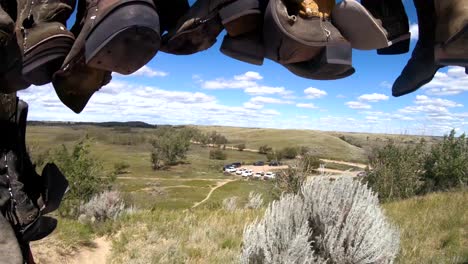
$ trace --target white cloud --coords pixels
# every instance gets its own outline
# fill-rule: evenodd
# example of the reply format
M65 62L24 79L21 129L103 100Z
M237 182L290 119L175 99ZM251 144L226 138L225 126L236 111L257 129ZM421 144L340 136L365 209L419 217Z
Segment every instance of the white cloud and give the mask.
M164 77L168 75L169 75L169 73L162 71L155 70L146 65L144 66L134 73L129 76L137 76L154 77Z
M367 102L374 102L385 101L389 99L389 96L382 94L374 93L372 94L365 94L358 97L359 102L360 101Z
M315 99L323 97L327 95L327 92L324 91L316 88L310 87L304 90L305 95L306 93L306 98L311 99Z
M338 98L342 99L347 97L346 96L341 94L339 94L335 97Z
M370 109L372 108L371 105L366 104L361 102L353 101L352 101L345 103L349 108L354 109Z
M408 114L423 113L431 113L448 114L449 112L447 108L445 107L438 106L432 105L423 105L419 106L408 106L404 108L399 110L399 112Z
M387 81L384 81L380 83L379 86L384 88L388 88L388 89L392 88L392 84Z
M298 107L301 108L318 109L319 108L315 105L311 103L299 103L295 105Z
M438 98L431 98L427 96L423 95L417 95L416 97L415 104L422 105L429 105L443 107L451 108L456 107L463 107L463 105L459 103L449 100Z
M247 102L243 104L245 108L250 109L261 109L265 106L262 104L255 104L251 102Z
M432 95L442 96L457 95L468 91L468 75L465 74L465 68L461 67L454 67L448 67L447 73L439 72L436 73L432 81L423 87L427 94Z
M418 24L411 24L410 27L411 39L416 40L419 38L419 29Z
M242 89L246 93L253 96L260 95L279 95L285 98L292 98L293 92L283 87L277 87L265 86L258 83L264 78L259 73L250 71L240 75L236 75L231 79L218 78L213 80L204 81L200 79L197 79L203 89L212 90L235 89Z
M250 102L254 104L289 104L293 104L293 102L275 98L258 96L256 97L251 98Z

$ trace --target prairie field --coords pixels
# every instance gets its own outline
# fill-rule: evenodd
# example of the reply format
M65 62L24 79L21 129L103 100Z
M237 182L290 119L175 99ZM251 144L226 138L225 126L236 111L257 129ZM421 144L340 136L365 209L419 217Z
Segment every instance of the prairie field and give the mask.
M64 145L70 147L85 137L89 138L91 154L103 164L103 170L110 173L119 162L129 165L118 177L113 187L121 192L126 203L131 209L116 220L91 225L60 217L59 226L51 237L33 244L33 250L39 263L61 262L66 263L77 263L69 260L84 252L98 252L100 247L96 239L104 239L110 249L104 256L109 263L236 263L239 257L244 227L262 216L268 204L276 198L273 181L245 180L238 176L224 176L222 166L227 163L238 162L249 165L258 160L266 161L266 156L256 152L260 146L267 145L275 149L293 146L307 146L318 157L331 160L323 163L330 169L341 171L360 171L363 167L353 166L353 162L360 166L366 165L366 158L371 147L393 139L407 145L418 142L421 137L412 136L367 134L298 130L285 130L224 127L196 127L203 132L217 131L229 140L228 147L244 143L247 149L243 151L226 149L227 160L209 160L209 148L191 144L185 161L164 170L153 170L151 166L151 139L154 135L154 128L102 127L89 125L58 126L36 125L28 127L27 142L33 160L46 157L48 153ZM468 263L468 190L461 189L449 192L437 193L415 198L383 204L384 211L392 223L399 227L401 235L401 248L397 263ZM263 199L263 207L249 210L246 206L250 192L260 193ZM223 206L223 200L236 196L236 209L228 210ZM424 137L428 142L437 142L437 138Z

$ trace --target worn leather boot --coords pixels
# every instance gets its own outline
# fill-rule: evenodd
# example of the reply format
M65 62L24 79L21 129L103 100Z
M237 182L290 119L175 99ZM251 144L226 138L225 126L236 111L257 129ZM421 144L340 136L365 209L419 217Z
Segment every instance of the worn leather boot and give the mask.
M24 80L22 76L22 56L14 32L14 22L8 13L0 6L0 85L0 93L10 94L29 87L29 83Z
M379 54L399 54L408 52L409 48L410 38L408 17L400 0L362 0L360 4L357 0L344 0L337 5L333 11L332 15L334 24L350 42L353 48L363 50L368 50L377 49Z
M72 49L63 63L62 70L75 63L83 57L87 66L98 69L125 74L130 74L136 71L153 58L159 49L160 43L160 30L159 17L154 4L151 0L79 0L78 5L77 21L71 30L77 37Z
M437 17L437 21L435 37L436 46L435 47L435 60L437 64L448 65L456 65L466 67L468 67L468 6L467 2L456 0L435 0L435 9Z
M162 34L173 28L175 28L179 19L189 11L190 7L188 0L173 0L169 1L165 0L154 0L155 5L159 15L160 19L161 34Z
M435 63L434 57L435 31L437 20L434 5L434 0L413 0L416 8L418 18L419 30L419 38L411 57L400 75L393 84L392 91L393 96L401 96L415 91L432 80L435 74L441 67Z
M56 220L52 218L42 216L38 202L41 195L42 187L43 183L40 176L36 173L33 165L27 152L25 143L26 123L28 107L26 103L15 98L14 104L15 108L14 114L7 119L3 118L0 122L0 126L2 133L0 140L0 189L7 189L8 192L5 200L5 192L2 193L2 203L1 212L5 213L5 217L11 224L16 234L20 244L27 244L31 241L39 240L52 232L56 226ZM11 106L13 102L7 102L4 100L1 101ZM2 107L3 112L6 107Z
M288 64L302 62L312 60L322 51L316 47L325 47L329 50L323 54L337 58L345 50L350 50L350 43L344 38L336 27L331 22L330 15L334 0L329 0L327 4L322 5L329 8L324 10L315 4L315 9L308 15L306 9L302 3L288 0L270 0L266 9L263 30L263 38L265 46L265 57L282 64ZM347 55L342 59L344 60L351 58ZM347 63L351 64L351 60Z
M220 34L224 27L230 36L237 36L254 30L259 27L262 19L260 8L259 0L197 0L185 15L180 18L176 26L163 36L163 43L161 49L163 52L179 55L187 55L208 49L216 42L216 38Z
M66 27L66 22L73 11L75 6L75 0L53 0L45 1L17 0L17 4L16 33L19 45L23 55L23 68L22 72L25 79L29 82L36 85L42 85L50 82L52 78L53 73L59 69L64 59L70 50L75 39L73 35Z

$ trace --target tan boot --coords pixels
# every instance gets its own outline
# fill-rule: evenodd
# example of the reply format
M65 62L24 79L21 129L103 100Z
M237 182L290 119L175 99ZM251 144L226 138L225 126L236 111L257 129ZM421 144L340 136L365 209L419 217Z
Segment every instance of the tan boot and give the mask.
M466 1L454 0L436 0L434 1L437 20L435 38L435 60L437 64L446 65L457 65L467 67L468 65L468 6Z

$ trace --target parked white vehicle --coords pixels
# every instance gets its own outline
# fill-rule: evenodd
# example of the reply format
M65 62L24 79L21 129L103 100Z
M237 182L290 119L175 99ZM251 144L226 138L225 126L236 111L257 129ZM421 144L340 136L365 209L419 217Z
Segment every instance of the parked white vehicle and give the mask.
M244 168L239 168L241 169L237 169L236 174L238 175L242 175L243 173L246 169Z
M253 174L252 170L245 170L242 174L243 177L251 177Z
M253 178L260 179L262 178L262 174L264 173L260 172L256 172L253 176Z
M264 177L266 179L274 179L276 178L276 174L272 172L267 172Z
M236 172L237 169L234 167L228 167L230 168L226 169L227 172L232 173Z

